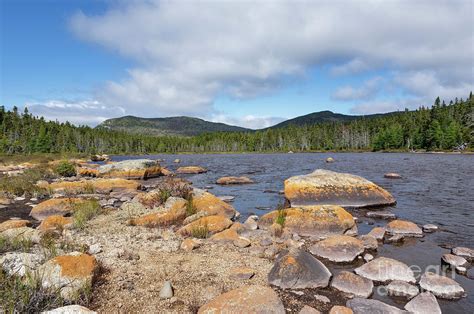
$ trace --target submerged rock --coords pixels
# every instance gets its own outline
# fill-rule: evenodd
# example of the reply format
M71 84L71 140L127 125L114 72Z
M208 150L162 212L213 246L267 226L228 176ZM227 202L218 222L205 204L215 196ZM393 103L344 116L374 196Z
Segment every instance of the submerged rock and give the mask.
M260 228L267 228L273 224L277 219L279 215L284 216L283 226L291 233L296 233L301 236L312 236L318 238L324 238L333 235L342 234L353 227L355 224L353 216L341 207L330 205L322 205L320 206L311 206L299 208L288 208L281 211L273 211L261 217L258 224Z
M331 236L324 240L318 242L311 246L309 250L312 254L329 260L335 262L351 262L364 252L364 247L362 241L356 238L344 235L337 235L335 236Z
M254 285L250 286L244 286L230 291L215 298L200 308L199 309L198 313L206 314L217 313L278 313L285 314L285 309L283 304L276 293L271 288L263 286Z
M158 162L154 160L146 159L136 159L134 160L128 160L117 162L111 164L103 165L98 168L99 175L102 177L112 177L128 179L147 179L155 177L162 175L160 166Z
M395 280L385 287L389 295L394 296L401 297L405 297L409 299L411 299L417 295L419 294L419 290L417 286L415 286L403 281Z
M423 232L422 231L417 225L412 222L403 220L396 220L389 222L386 227L386 232L392 235L397 235L413 237L419 237L423 236Z
M371 280L362 277L350 272L342 271L334 277L331 283L331 287L336 289L352 297L356 296L357 297L368 298L372 293L373 288L373 284Z
M355 314L394 314L409 313L405 311L389 305L377 300L371 299L356 298L347 301L346 306L352 309Z
M474 249L469 248L465 247L456 247L452 249L452 254L463 257L467 260L472 261L470 262L474 261Z
M314 288L327 287L331 278L331 274L324 264L308 253L297 249L293 249L291 250L284 250L278 255L272 268L268 276L268 282L283 289L299 289Z
M430 272L425 272L421 277L419 284L421 288L427 291L431 292L437 297L447 299L457 299L463 297L465 293L464 289L455 281L453 279Z
M222 185L245 184L249 184L254 183L254 181L247 177L242 176L242 177L229 176L227 177L222 177L217 180L216 183Z
M385 205L391 205L396 202L394 197L387 191L373 183L361 177L350 174L319 169L310 174L291 177L285 181L284 185L285 197L289 200L292 207L297 207L311 205L318 205L329 204L338 205L344 207L365 207Z
M438 226L437 226L433 224L425 224L424 226L423 224L422 230L423 228L423 232L430 233L434 232L438 230Z
M206 173L207 171L207 169L197 166L185 166L183 167L179 167L176 172L180 174L195 174Z
M403 177L400 174L396 173L388 173L384 174L385 179L386 178L393 179L400 179Z
M389 258L383 257L379 257L355 269L355 273L361 276L377 282L384 282L396 280L404 281L414 283L416 282L413 271L405 264L399 261Z
M38 268L38 275L43 287L49 289L59 289L61 296L67 300L74 300L80 291L93 283L94 276L98 268L98 264L95 257L77 252L74 252L69 254L55 257Z
M441 260L442 264L447 265L449 265L451 269L455 269L458 267L464 267L468 265L469 264L467 260L465 258L451 254L444 254L441 258Z
M397 218L396 215L388 211L371 211L366 213L366 216L370 218L385 219L389 220L390 219L395 219Z
M416 314L441 314L442 312L436 298L432 293L428 292L423 292L407 303L404 308L411 313Z
M367 235L363 235L358 237L362 242L364 248L368 250L377 250L378 248L378 241L373 236Z

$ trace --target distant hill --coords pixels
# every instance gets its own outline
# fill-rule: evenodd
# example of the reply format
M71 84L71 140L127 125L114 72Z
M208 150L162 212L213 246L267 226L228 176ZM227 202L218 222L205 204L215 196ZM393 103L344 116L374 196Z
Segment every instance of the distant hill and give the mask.
M297 126L310 125L318 123L327 122L345 122L363 118L373 118L388 115L394 114L395 113L375 114L363 116L359 115L346 115L342 114L334 113L330 111L320 111L297 117L292 119L286 120L268 128L281 128L286 127L292 125Z
M160 136L166 135L179 136L192 136L199 135L203 133L227 131L248 131L250 130L242 127L228 125L223 123L210 122L197 118L183 116L162 118L143 118L132 116L125 116L123 117L110 119L106 120L96 127L119 131L124 131L129 133L138 134Z

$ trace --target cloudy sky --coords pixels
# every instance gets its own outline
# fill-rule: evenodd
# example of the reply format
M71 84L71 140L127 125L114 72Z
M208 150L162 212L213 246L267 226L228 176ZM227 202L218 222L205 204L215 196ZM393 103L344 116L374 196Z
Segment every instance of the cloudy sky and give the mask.
M0 105L27 107L34 113L52 119L80 124L95 125L108 118L129 115L156 117L185 115L254 128L265 127L285 119L325 109L348 114L364 114L416 108L421 105L431 105L437 95L444 99L465 98L474 87L474 2L470 0L435 0L379 1L373 0L251 1L59 0L0 0L1 19L0 56Z

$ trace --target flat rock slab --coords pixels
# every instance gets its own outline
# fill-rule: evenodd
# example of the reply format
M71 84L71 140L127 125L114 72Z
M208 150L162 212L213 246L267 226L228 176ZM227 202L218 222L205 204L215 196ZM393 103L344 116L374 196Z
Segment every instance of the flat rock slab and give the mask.
M396 173L388 173L384 174L384 177L390 179L400 179L403 177L400 174Z
M408 313L408 312L389 305L377 300L359 298L355 298L347 301L346 306L352 309L354 314L395 314Z
M428 292L421 293L406 304L404 308L410 312L416 314L441 314L442 312L436 298L432 293Z
M464 289L457 282L450 278L436 274L432 272L427 272L422 275L419 283L420 287L425 290L433 293L437 297L447 299L457 299L463 297L465 293Z
M284 289L295 289L318 288L323 288L328 286L331 274L324 264L307 252L296 249L284 250L278 255L272 268L268 276L268 283Z
M366 213L366 217L380 219L386 219L388 220L397 218L397 216L391 212L387 211L371 211Z
M93 314L98 313L87 308L79 305L69 305L67 306L66 306L47 311L41 313L44 314Z
M370 250L377 250L378 248L378 242L376 238L372 236L368 235L361 235L363 236L359 236L358 239L361 240L364 248Z
M380 227L375 227L367 234L370 236L371 236L380 241L382 241L384 238L386 231L384 228Z
M340 206L328 205L322 205L320 206L310 206L298 208L291 208L283 209L281 213L284 217L284 226L289 232L297 234L301 236L310 236L318 238L324 238L333 235L343 234L355 226L355 222L353 216ZM273 211L264 215L260 218L258 223L259 227L265 229L271 226L276 220L280 213L277 211Z
M222 177L217 180L216 183L222 185L228 185L245 184L249 184L254 183L254 181L247 177L242 176L242 177L229 176L227 177Z
M250 279L254 276L255 272L255 270L251 268L247 267L235 267L230 270L230 275L232 278L242 280L246 280Z
M468 260L470 261L474 261L474 249L469 248L465 247L456 247L452 249L452 254L463 257Z
M319 169L310 174L291 177L284 182L284 187L285 197L289 200L292 207L296 207L312 205L334 204L344 207L365 207L387 205L391 205L396 203L395 198L387 191L367 179L354 175L346 173L341 173Z
M399 261L389 258L383 257L379 257L355 269L355 273L361 276L374 281L379 282L385 282L390 281L397 280L414 283L416 282L414 274L412 270L405 264Z
M98 172L99 176L104 177L115 177L129 179L146 179L156 177L162 175L161 168L159 164L156 160L146 159L136 159L134 160L126 160L109 164L103 165L98 168Z
M207 169L197 166L185 166L183 167L179 167L176 172L180 174L195 174L206 173L207 171Z
M215 313L280 313L284 314L285 310L283 304L276 293L271 288L263 286L253 285L251 286L244 286L240 288L232 290L215 298L200 308L198 313L204 313L208 314Z
M416 286L403 281L400 281L396 280L394 281L393 281L385 287L389 295L399 297L404 297L410 299L414 297L419 294L419 288Z
M368 298L372 294L373 286L373 282L370 280L362 277L350 272L342 271L335 276L331 283L331 287L351 296L359 297L364 298Z
M441 258L441 260L442 264L449 265L452 269L456 269L458 267L465 267L469 264L467 260L463 257L451 254L444 254Z
M389 222L386 227L386 232L392 235L397 235L413 237L421 237L423 236L423 232L417 225L412 222L403 220L395 220L390 222Z
M432 224L425 224L424 226L423 224L422 230L423 228L423 232L430 233L437 231L440 228L436 225Z
M350 236L342 235L335 235L337 236L332 236L324 240L318 242L311 246L309 250L312 254L329 260L335 262L351 262L364 252L364 247L362 241L356 238Z

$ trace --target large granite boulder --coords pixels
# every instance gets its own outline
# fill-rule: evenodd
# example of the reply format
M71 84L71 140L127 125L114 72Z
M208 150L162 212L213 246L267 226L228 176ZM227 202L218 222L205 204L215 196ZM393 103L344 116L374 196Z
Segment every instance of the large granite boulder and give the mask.
M362 277L350 272L342 271L334 277L331 283L331 287L344 293L351 297L355 297L368 298L372 294L373 286L373 282L370 280Z
M27 220L17 219L10 219L0 223L0 233L6 230L11 229L24 227L28 227L30 224L31 223Z
M374 314L407 314L410 312L405 311L389 305L377 300L371 299L357 298L353 298L355 299L348 300L346 304L347 307L351 308L354 314L369 314L367 313Z
M387 191L370 181L355 175L344 173L339 173L327 170L319 169L310 174L295 176L285 180L284 187L285 196L289 201L292 207L298 207L302 206L331 204L346 207L365 207L385 205L391 205L396 202L395 198Z
M7 274L12 275L23 276L28 273L32 273L40 266L43 261L43 257L39 254L18 252L9 252L0 256L0 265Z
M436 298L432 293L428 292L421 293L406 304L404 308L411 313L416 314L441 314L442 312Z
M73 212L76 204L80 204L86 201L84 199L76 198L54 198L42 202L37 205L31 210L30 215L37 220L41 221L50 216L59 215L63 216L69 214Z
M301 236L311 236L319 238L324 238L333 235L343 234L355 226L355 222L352 215L342 208L342 207L330 205L322 205L318 206L310 206L298 208L291 208L283 209L282 212L277 211L273 211L264 215L260 218L258 223L260 228L269 228L277 219L278 215L284 215L284 227L290 232L299 234Z
M301 250L295 249L282 251L276 258L274 265L268 276L268 282L283 289L290 289L323 288L328 286L331 275L330 271L326 267L326 266L310 254Z
M49 183L42 181L39 186L51 191L56 192L66 192L69 194L73 193L76 194L99 193L108 193L112 191L131 190L137 190L141 185L137 182L132 180L128 180L120 178L98 178L100 179L73 181L61 181Z
M283 304L276 293L271 288L263 286L254 285L250 286L244 286L225 293L215 298L208 303L199 308L198 313L202 314L227 313L280 313L284 314L285 310Z
M389 281L398 280L412 283L416 282L414 274L412 270L405 264L399 261L389 258L383 257L379 257L355 269L355 273L361 276L377 282L385 282Z
M224 216L230 219L233 219L237 213L235 209L231 205L212 194L200 189L194 189L192 195L192 204L198 213L201 212L205 213L207 215L219 215Z
M232 225L232 221L224 216L216 215L211 215L200 218L184 226L177 231L183 236L191 236L196 237L196 233L204 237L218 233L228 228Z
M134 160L127 160L104 165L100 166L98 169L99 176L104 177L112 177L128 179L146 179L161 176L161 168L158 162L154 160L146 159L136 159Z
M421 277L419 284L421 288L432 293L437 297L447 299L457 299L463 297L465 293L464 289L457 282L450 278L436 274L432 272L425 272Z
M175 197L169 197L166 202L164 208L163 208L157 212L149 214L136 218L130 220L128 224L133 225L150 227L167 226L172 225L178 223L182 221L186 218L186 211L187 201L181 198Z
M66 255L58 256L50 260L38 268L37 274L42 283L42 286L47 289L59 290L62 297L68 300L74 300L83 289L91 285L98 268L98 263L94 257L89 255L77 252L73 252Z
M364 246L361 240L350 236L342 235L336 235L327 238L327 239L318 242L311 246L309 250L312 254L322 258L324 258L334 262L351 262L355 260L358 256L364 252Z

